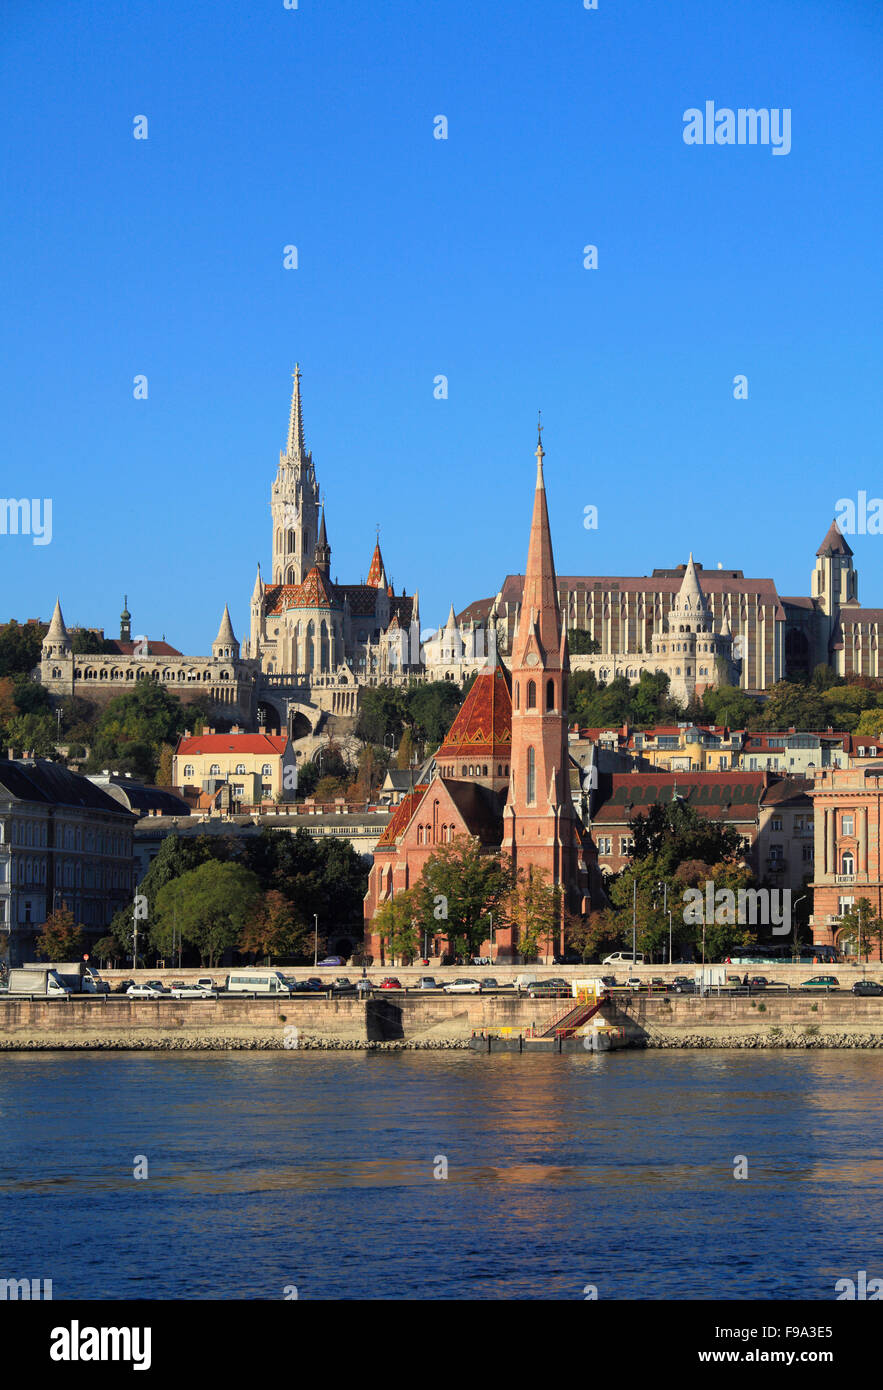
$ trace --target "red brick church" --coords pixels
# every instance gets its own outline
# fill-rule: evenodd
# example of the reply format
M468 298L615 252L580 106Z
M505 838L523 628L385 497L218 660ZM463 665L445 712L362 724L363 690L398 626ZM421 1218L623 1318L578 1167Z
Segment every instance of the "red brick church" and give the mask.
M566 630L560 613L543 474L544 453L540 439L536 450L537 476L522 605L508 672L495 660L480 672L435 758L435 777L416 788L400 803L376 846L365 902L365 949L379 961L381 944L371 925L375 912L391 896L417 884L428 857L441 845L461 835L475 837L488 854L509 854L516 869L545 871L546 881L563 889L563 908L581 914L589 909L589 876L595 853L574 808L570 788L567 724L569 660ZM503 961L518 956L517 927L501 927L495 932L494 957ZM544 943L544 955L562 949L563 925L555 940Z

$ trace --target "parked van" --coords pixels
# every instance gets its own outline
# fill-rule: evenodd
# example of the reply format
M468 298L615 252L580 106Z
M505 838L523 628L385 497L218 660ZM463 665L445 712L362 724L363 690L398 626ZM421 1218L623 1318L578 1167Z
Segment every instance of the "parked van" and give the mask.
M280 971L244 968L227 975L226 988L229 993L254 993L262 995L278 995L291 996L294 992L293 986L286 981Z
M626 951L619 951L606 956L602 961L602 965L617 965L621 964L636 965L644 965L644 954L639 952L635 953Z
M529 986L539 983L539 977L534 973L523 973L516 976L514 983L514 988L516 992L526 992Z

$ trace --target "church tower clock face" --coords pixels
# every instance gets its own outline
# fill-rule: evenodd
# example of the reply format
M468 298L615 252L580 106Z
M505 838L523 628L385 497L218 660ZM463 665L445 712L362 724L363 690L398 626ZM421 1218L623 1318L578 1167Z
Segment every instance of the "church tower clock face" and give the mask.
M536 652L530 651L525 658L525 664L531 667L537 666L539 662L539 658Z

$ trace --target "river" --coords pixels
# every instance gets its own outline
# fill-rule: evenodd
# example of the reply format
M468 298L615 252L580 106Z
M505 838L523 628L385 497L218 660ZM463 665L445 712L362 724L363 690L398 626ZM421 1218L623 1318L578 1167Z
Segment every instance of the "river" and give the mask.
M236 1299L325 1298L581 1299L594 1287L599 1298L832 1299L838 1278L883 1274L880 1199L883 1192L882 1058L874 1052L648 1052L526 1058L465 1053L292 1053L7 1053L0 1055L0 1249L3 1277L52 1279L54 1299Z

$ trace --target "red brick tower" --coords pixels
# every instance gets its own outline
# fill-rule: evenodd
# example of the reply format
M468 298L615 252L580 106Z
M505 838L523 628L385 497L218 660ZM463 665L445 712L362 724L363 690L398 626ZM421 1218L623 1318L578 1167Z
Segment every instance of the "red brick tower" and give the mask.
M564 888L564 906L580 912L588 892L588 877L583 855L583 832L571 799L567 734L569 658L566 631L561 621L543 474L544 450L539 436L537 448L537 480L522 602L511 652L512 712L512 744L510 789L504 815L503 848L509 852L517 868L545 870L549 882Z

